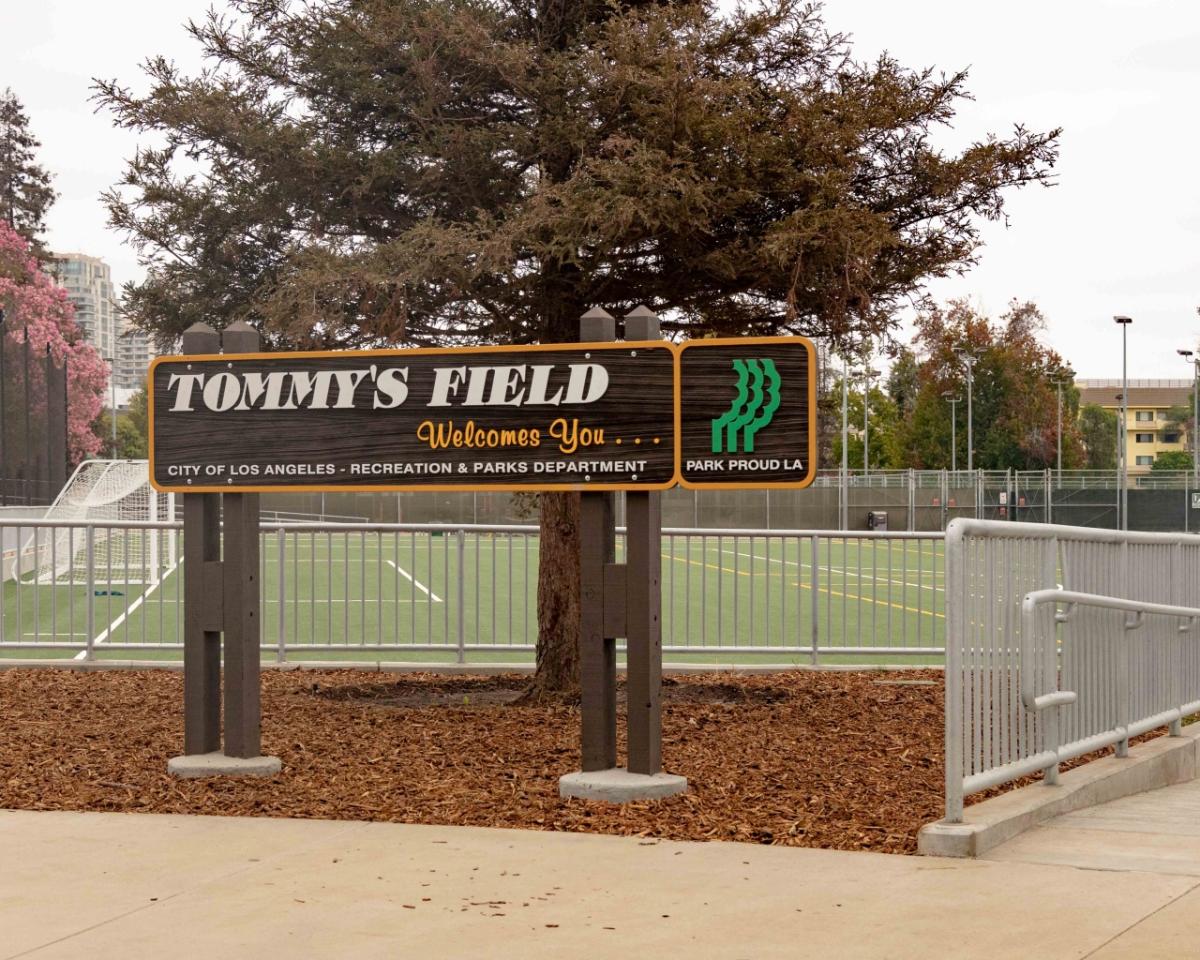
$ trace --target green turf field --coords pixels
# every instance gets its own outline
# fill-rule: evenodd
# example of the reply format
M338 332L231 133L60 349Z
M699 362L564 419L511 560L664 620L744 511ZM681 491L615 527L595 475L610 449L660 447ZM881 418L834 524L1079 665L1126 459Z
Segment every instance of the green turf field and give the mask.
M282 542L276 534L262 539L263 641L268 660L281 649L288 660L455 660L461 643L469 662L529 660L536 635L537 537L371 533L290 532ZM819 540L814 581L811 540L723 536L663 538L663 641L668 660L708 662L805 662L815 634L821 647L850 651L865 661L897 662L900 650L941 648L944 623L944 577L941 541ZM182 567L169 568L157 583L125 582L122 563L105 563L95 571L95 583L4 582L0 657L80 657L90 633L95 658L179 659L182 636ZM830 652L822 661L847 659Z

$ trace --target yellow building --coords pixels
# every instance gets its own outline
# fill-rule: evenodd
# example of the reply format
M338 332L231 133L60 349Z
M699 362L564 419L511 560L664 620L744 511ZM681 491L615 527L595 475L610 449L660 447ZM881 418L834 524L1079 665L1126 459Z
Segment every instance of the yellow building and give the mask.
M1127 463L1130 474L1148 472L1159 453L1176 450L1189 451L1190 443L1183 425L1171 423L1167 415L1172 407L1191 409L1192 395L1192 379L1129 379L1128 415L1125 430ZM1120 415L1122 383L1120 379L1076 379L1075 384L1080 393L1080 405L1095 404Z

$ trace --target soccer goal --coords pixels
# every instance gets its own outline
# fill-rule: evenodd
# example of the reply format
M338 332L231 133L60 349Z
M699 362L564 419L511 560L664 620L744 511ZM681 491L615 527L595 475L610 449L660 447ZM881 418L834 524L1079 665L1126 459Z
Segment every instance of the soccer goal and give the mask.
M79 526L37 529L21 553L29 559L22 566L20 579L22 583L61 584L105 582L144 585L158 584L177 563L176 530L112 528L103 524L130 521L173 521L175 517L174 495L158 493L150 486L147 460L94 460L81 463L48 509L43 519L69 521ZM93 524L89 539L86 524Z

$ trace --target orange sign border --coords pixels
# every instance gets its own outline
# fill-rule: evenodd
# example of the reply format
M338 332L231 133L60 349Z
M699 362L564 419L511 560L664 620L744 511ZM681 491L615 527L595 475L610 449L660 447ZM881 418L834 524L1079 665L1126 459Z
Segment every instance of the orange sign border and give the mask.
M694 339L676 345L676 382L675 415L677 435L675 447L676 455L675 474L680 486L686 489L802 489L811 486L817 476L817 355L815 345L809 338L800 336ZM750 482L692 482L684 479L682 469L681 431L682 417L679 388L683 353L688 350L710 346L724 347L774 343L803 344L808 352L808 397L809 401L808 448L808 466L804 478L798 481Z
M372 357L406 355L441 355L526 352L533 350L543 352L640 350L645 349L668 350L672 356L674 402L673 435L677 445L679 436L679 365L676 345L666 340L485 346L475 347L378 349L357 351L303 351L181 355L155 357L149 368L147 385L150 483L156 491L168 493L403 492L514 492L661 491L678 486L678 451L676 447L673 475L669 482L655 484L603 483L490 484L475 486L468 484L431 484L410 485L386 484L320 484L253 486L243 484L163 486L156 481L154 474L154 372L160 363L210 363L262 359L330 357Z

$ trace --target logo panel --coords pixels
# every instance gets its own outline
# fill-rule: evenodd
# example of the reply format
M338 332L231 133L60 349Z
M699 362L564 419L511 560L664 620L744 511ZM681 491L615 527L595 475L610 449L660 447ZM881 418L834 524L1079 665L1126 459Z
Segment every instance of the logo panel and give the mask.
M807 339L795 337L689 341L680 347L680 479L685 486L747 487L806 486L813 479L815 447L815 350Z

